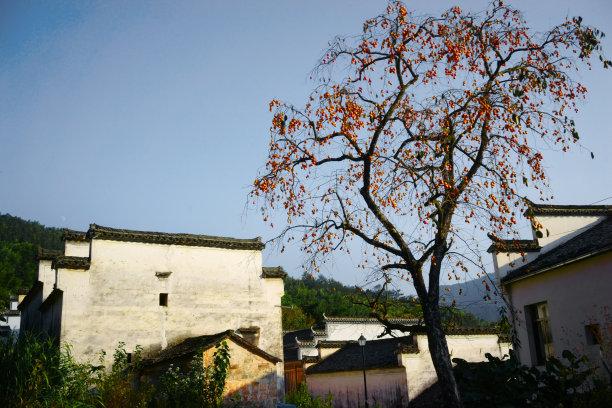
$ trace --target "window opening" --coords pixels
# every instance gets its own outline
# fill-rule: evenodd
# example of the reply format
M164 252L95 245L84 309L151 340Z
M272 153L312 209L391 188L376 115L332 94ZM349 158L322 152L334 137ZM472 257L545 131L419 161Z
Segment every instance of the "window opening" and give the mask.
M168 305L168 294L166 293L160 293L159 296L159 305L162 306L167 307Z
M548 308L546 302L542 302L534 305L529 306L530 312L532 330L535 352L535 363L538 365L543 365L547 359L554 355L553 342L550 324Z
M596 345L600 344L601 336L600 325L598 324L590 324L585 326L586 342L587 345Z

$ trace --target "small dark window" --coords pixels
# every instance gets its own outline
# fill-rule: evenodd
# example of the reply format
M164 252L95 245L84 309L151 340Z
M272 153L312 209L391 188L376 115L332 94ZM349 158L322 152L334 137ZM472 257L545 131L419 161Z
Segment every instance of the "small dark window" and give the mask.
M598 324L591 324L585 326L586 344L589 345L595 345L600 344L601 336L600 325Z
M132 353L127 353L126 356L127 362L128 364L132 363Z
M532 339L533 343L532 348L532 354L533 362L537 365L541 365L545 364L545 361L554 355L553 347L553 343L548 310L546 301L538 304L528 306L527 308L528 314L527 315L530 322Z
M168 294L166 293L160 293L159 296L159 305L167 307L168 305Z

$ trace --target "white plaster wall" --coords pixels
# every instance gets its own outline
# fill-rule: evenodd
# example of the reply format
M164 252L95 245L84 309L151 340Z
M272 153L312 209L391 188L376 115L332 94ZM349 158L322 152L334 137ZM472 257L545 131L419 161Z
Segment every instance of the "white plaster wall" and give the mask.
M560 356L562 351L567 349L589 355L593 361L598 361L597 347L586 347L586 338L584 326L592 322L601 324L602 332L612 324L612 253L607 253L525 279L517 281L506 287L516 314L514 323L521 346L518 353L522 363L531 365L534 360L531 355L527 326L525 319L525 306L547 301L555 355Z
M39 260L38 276L38 280L43 283L42 296L42 300L44 301L54 288L55 283L56 279L55 272L51 267L53 261L47 260Z
M537 216L536 221L543 225L543 238L538 239L539 243L542 248L540 253L544 253L557 246L565 242L606 218L605 216ZM548 229L549 235L547 235L546 229Z
M67 256L85 257L89 257L90 242L74 241L65 241L64 255Z
M21 316L17 315L11 315L6 317L7 319L7 326L9 326L10 330L16 334L18 334L20 329Z
M362 323L351 323L347 322L339 323L331 322L326 322L326 331L328 335L326 339L334 341L357 340L362 334L368 340L374 340L379 339L390 338L392 337L388 334L382 337L377 337L384 332L384 326L378 322ZM404 336L409 333L403 333L399 331L394 331L396 336Z
M302 357L306 356L310 356L314 357L319 355L318 349L315 347L311 347L299 346L298 351L298 359L302 360Z
M118 341L124 341L128 352L140 345L147 351L154 351L185 338L249 326L261 327L259 347L275 356L282 356L282 343L280 298L283 292L282 279L261 279L261 252L254 250L235 250L189 246L151 244L93 239L91 243L91 268L82 275L62 274L58 284L64 286L64 318L62 324L62 339L73 344L75 357L94 358L100 349L105 349L110 357ZM159 293L168 293L168 307L159 306ZM155 272L172 272L168 278L162 279L155 276Z
M524 256L519 253L507 253L501 252L497 254L493 253L496 279L496 283L499 285L502 279L510 272L534 260L539 256L539 252L526 252ZM513 263L513 266L509 265Z
M536 221L543 225L542 233L543 237L538 239L538 243L543 248L538 252L526 252L524 258L518 253L505 253L501 252L497 254L493 253L493 257L497 283L511 271L519 267L536 259L539 255L543 254L560 245L598 223L606 218L602 216L537 216ZM529 239L536 239L535 230ZM515 266L509 266L511 262Z

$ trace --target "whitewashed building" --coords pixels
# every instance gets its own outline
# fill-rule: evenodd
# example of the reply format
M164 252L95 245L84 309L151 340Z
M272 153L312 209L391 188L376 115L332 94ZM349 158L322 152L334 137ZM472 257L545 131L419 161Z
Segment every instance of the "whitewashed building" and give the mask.
M550 356L561 357L562 351L567 350L589 357L592 363L612 366L612 295L612 205L551 205L530 203L529 213L542 226L540 238L535 232L530 239L517 239L504 240L493 237L493 243L489 249L493 256L496 278L504 290L512 308L513 323L519 342L517 354L523 364L542 366Z
M46 251L39 253L40 264L37 282L19 306L23 316L21 329L45 332L61 342L71 344L73 356L79 361L96 361L102 349L107 352L107 365L118 342L124 342L128 353L139 345L150 355L190 338L232 330L269 355L282 360L282 334L280 301L284 291L282 268L262 268L262 250L264 246L260 239L239 239L187 234L175 234L117 229L92 224L87 232L65 230L63 237L65 248L62 254ZM277 365L277 388L281 398L283 387L282 362Z
M18 336L20 329L20 321L21 319L20 312L18 309L18 296L11 295L9 299L9 308L1 313L0 314L0 338L5 338L9 336Z
M429 350L427 337L424 326L416 327L412 332L386 331L384 325L374 318L351 317L324 317L324 327L318 330L314 329L284 332L285 382L287 392L295 389L300 382L306 382L312 395L324 398L328 393L334 396L333 406L337 408L350 408L364 405L363 351L365 355L365 369L367 378L369 406L394 407L408 407L427 399L434 389L437 378ZM445 332L451 358L461 358L471 362L487 361L484 354L488 353L499 358L508 355L511 345L508 337L498 334L496 330L487 327L483 328L448 328ZM390 323L412 326L420 326L419 319L392 318ZM366 340L366 347L362 350L357 341L362 335Z

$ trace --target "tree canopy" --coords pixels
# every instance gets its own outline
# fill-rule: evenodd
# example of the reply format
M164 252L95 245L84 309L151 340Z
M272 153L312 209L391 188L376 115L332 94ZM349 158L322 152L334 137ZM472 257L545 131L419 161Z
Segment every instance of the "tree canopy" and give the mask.
M32 286L36 279L38 267L37 252L39 246L48 249L62 249L61 230L56 228L49 228L33 221L28 221L6 214L0 214L0 309L4 309L8 305L9 295L16 294L21 288Z
M317 269L321 259L339 250L351 251L351 239L363 244L362 267L383 274L385 278L411 280L423 310L431 354L447 407L461 406L438 309L440 273L457 274L473 265L483 269L479 254L471 247L475 227L497 234L514 232L519 214L526 208L526 192L539 191L539 199L547 200L543 146L553 146L565 151L580 139L573 116L587 89L575 79L574 70L589 66L592 57L598 55L606 68L612 63L601 56L599 39L604 35L596 29L583 25L581 17L570 19L543 33L534 32L519 12L496 0L484 12L472 14L455 7L438 17L414 17L401 2L391 1L384 14L366 21L361 36L335 39L315 70L316 88L303 108L274 99L269 106L273 113L270 147L265 171L255 180L252 198L263 200L263 215L266 220L278 209L286 214L289 223L283 230L288 242L299 239L305 252L311 256L312 268ZM372 311L376 313L380 304L372 302ZM532 220L535 230L542 227Z

